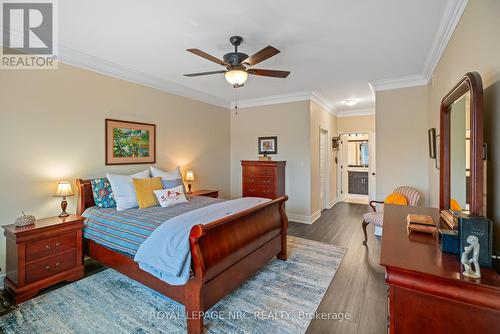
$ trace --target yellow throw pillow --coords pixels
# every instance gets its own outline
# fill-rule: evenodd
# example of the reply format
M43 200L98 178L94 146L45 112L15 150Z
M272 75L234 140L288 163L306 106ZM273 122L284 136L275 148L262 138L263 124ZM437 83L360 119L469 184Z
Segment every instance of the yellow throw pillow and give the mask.
M160 205L154 193L155 190L160 190L164 188L161 181L161 177L154 177L156 178L137 179L133 178L133 183L136 193L137 200L140 209L148 208L150 207Z
M404 205L408 205L408 202L406 197L401 194L397 193L392 193L386 198L384 203L389 204Z
M460 205L456 200L452 198L450 201L450 209L453 211L462 211L462 209Z

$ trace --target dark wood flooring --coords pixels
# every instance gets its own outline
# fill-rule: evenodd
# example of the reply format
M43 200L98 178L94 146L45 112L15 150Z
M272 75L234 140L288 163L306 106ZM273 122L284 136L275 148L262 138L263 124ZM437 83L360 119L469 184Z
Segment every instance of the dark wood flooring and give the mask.
M362 246L363 234L361 226L363 213L369 212L369 205L347 203L338 203L331 209L323 211L321 217L314 223L310 225L291 222L289 228L290 235L346 247L347 252L317 311L321 313L350 313L351 317L349 320L312 320L306 332L310 334L329 333L339 333L346 334L357 333L361 334L376 333L387 333L387 292L384 277L384 269L379 265L380 247L380 241L373 233L373 226L368 225L368 247Z
M334 333L351 334L386 333L387 305L386 288L384 278L384 270L379 264L380 240L373 235L373 227L368 225L368 248L362 245L363 234L361 227L362 215L370 210L367 205L348 203L338 203L331 209L323 211L321 216L315 223L310 225L290 222L289 231L290 235L346 247L347 251L343 260L322 301L318 308L317 313L349 313L351 318L343 321L333 320L312 320L307 330L307 334ZM85 276L89 276L107 268L88 258L85 262ZM42 293L48 293L69 283L64 282L46 289ZM13 309L3 310L0 304L0 314L7 313Z

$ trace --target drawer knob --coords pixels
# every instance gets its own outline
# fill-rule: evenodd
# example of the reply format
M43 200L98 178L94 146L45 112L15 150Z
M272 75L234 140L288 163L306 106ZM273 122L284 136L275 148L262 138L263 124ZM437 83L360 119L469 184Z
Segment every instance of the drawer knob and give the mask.
M50 265L45 266L45 268L47 271L51 271L57 269L60 265L59 261L58 263L57 261L54 267L48 266Z
M45 247L49 252L51 250L51 246L50 245L46 245Z
M55 247L59 247L60 245L59 241L58 243L57 241L55 244Z

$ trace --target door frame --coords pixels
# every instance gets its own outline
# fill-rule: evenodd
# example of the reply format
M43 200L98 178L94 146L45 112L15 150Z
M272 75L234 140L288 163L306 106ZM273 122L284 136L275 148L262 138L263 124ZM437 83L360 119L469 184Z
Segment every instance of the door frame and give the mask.
M320 126L319 137L319 146L318 163L318 167L319 187L320 195L319 193L320 211L326 210L324 209L329 209L330 199L330 186L329 157L330 159L329 152L329 131L326 129ZM321 148L322 132L325 136L324 144L325 149L324 170L325 171L324 180L325 185L323 202L321 199L321 186L322 188L321 179Z

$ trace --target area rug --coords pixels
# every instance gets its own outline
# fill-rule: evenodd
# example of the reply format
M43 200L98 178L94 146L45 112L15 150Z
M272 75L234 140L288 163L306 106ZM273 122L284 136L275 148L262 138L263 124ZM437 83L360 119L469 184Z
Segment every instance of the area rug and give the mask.
M21 304L16 310L0 318L0 332L13 333L186 333L186 327L183 306L111 269L107 269L101 272ZM273 260L239 288L212 307L205 316L206 333L216 334L223 333L304 333L338 268L345 253L345 248L295 237L289 237L289 261Z

